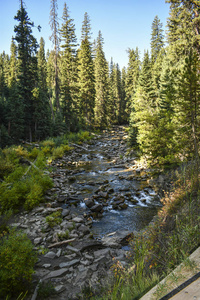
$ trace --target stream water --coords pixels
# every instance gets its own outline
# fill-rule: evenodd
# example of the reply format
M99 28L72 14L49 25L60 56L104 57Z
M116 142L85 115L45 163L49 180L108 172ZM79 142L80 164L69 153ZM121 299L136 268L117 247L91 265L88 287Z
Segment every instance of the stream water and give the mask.
M126 148L125 144L122 139L125 133L122 129L117 134L107 135L98 140L88 147L88 151L84 150L80 151L79 156L79 163L70 168L73 172L73 179L69 186L71 194L75 194L75 198L79 199L78 209L88 212L89 208L85 205L84 199L93 199L96 205L100 203L103 207L103 212L100 218L93 218L92 230L95 237L101 237L106 234L118 230L127 229L131 231L139 231L149 224L153 217L157 212L160 206L160 202L156 199L154 190L148 186L146 180L141 178L137 178L133 176L133 171L134 161L126 161L124 152ZM122 209L118 206L114 205L119 198L123 200L123 204L126 208ZM99 193L104 193L103 197L99 197Z

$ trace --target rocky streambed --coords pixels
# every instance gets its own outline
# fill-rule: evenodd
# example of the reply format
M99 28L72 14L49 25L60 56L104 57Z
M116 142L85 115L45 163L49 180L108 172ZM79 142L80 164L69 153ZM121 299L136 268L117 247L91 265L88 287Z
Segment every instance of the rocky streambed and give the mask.
M96 135L88 144L80 145L74 145L74 150L66 156L52 163L52 177L55 185L46 195L46 203L36 208L30 213L21 213L18 217L17 223L12 225L25 231L34 243L36 249L39 253L39 259L36 265L34 278L35 282L41 281L46 282L51 281L55 288L56 294L49 297L49 299L85 299L81 294L85 287L89 286L98 291L104 286L110 273L110 268L115 260L120 260L123 265L127 264L128 238L145 227L157 212L160 203L149 177L149 173L138 165L132 154L126 155L127 149L127 136L123 127L116 127L112 130L106 131L101 135ZM33 300L37 293L34 293Z

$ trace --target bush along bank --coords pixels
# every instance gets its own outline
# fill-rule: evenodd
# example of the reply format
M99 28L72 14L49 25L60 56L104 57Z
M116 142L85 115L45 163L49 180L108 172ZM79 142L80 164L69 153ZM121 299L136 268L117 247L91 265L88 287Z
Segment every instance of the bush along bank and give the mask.
M125 268L117 261L113 267L114 280L108 289L107 293L103 296L95 299L124 299L128 300L139 299L149 290L174 269L177 265L186 260L189 255L200 245L200 196L199 173L195 166L199 164L193 162L178 169L174 175L176 179L170 192L167 192L161 201L163 206L154 220L146 229L130 240L129 267ZM159 299L166 294L161 290L155 299Z
M14 146L0 150L0 241L0 283L0 297L4 297L8 299L13 296L19 299L27 298L25 297L31 287L30 285L34 271L34 265L37 260L36 255L31 242L26 235L17 230L13 230L8 224L18 211L25 210L30 211L41 203L45 201L45 192L53 186L53 181L50 175L52 169L51 162L56 159L73 150L72 145L80 145L85 141L89 141L93 136L87 132L80 132L77 134L71 134L60 137L49 139L37 144L24 143L24 145Z

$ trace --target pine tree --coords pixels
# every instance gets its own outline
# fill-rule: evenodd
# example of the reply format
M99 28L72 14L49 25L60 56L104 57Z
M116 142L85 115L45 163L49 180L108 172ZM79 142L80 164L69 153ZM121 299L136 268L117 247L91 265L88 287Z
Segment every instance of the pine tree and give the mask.
M126 69L127 68L123 67L121 75L121 120L122 124L128 124L129 119L129 115L128 117L126 110L127 105L126 100L126 90L125 92L126 86L126 75L127 77Z
M76 53L77 41L75 33L75 26L73 22L69 15L68 9L65 2L63 13L63 22L62 26L60 30L62 44L60 45L63 50L61 58L61 63L60 67L61 77L60 87L61 101L62 113L68 130L75 130L77 127L77 116L76 118L77 110L77 104L76 106L77 98L77 84L78 86L77 79L77 74Z
M127 108L126 109L127 115L130 116L131 111L132 101L133 99L137 88L139 75L140 73L140 66L139 51L137 47L136 50L130 49L128 50L129 58L128 66L127 70L125 87Z
M96 45L95 58L94 62L95 70L95 89L96 93L95 102L95 106L94 110L95 114L95 124L102 128L104 128L107 124L107 113L109 98L109 77L108 64L105 58L105 55L103 51L103 40L101 32L99 30L99 32Z
M45 43L43 38L41 38L40 41L40 47L37 55L38 63L38 87L37 87L33 90L34 102L34 111L35 133L35 137L38 141L45 138L51 134L51 115L49 101L48 97L47 80L47 65L45 55Z
M170 16L168 22L168 34L167 34L169 45L170 43L171 60L176 71L176 75L174 87L175 93L175 97L173 103L173 108L174 112L173 117L173 121L176 126L175 134L176 146L176 156L183 159L186 157L192 155L196 160L196 164L199 165L198 148L199 117L199 62L200 48L199 43L200 21L199 10L200 1L176 1L166 1L172 5L170 5Z
M113 64L113 66L111 76L112 81L111 85L112 95L112 104L113 112L112 119L113 123L120 124L122 123L122 89L121 76L121 72L118 64Z
M7 99L9 91L8 82L8 73L9 59L7 55L6 55L4 51L0 56L0 147L3 147L10 143L10 141L7 129L8 110L8 106Z
M182 0L166 0L167 3L170 3L170 16L168 20L168 33L167 35L168 39L168 43L175 45L176 49L176 53L178 57L182 54L188 55L191 47L195 47L200 55L199 33L200 35L200 1Z
M198 55L196 51L191 49L190 54L186 57L182 63L182 68L179 70L176 83L178 87L176 91L176 98L173 105L174 111L173 121L176 125L176 129L175 134L178 148L180 153L185 157L190 157L195 158L196 162L199 162L199 138L198 138L200 131L200 88L199 83L200 77L199 73L200 65Z
M86 126L86 124L90 126L92 124L94 117L95 93L95 87L94 66L92 54L92 45L90 41L91 37L91 30L90 21L89 17L87 13L85 13L82 28L81 44L78 53L78 60L79 64L78 66L79 88L79 107L81 120Z
M159 53L164 46L164 38L162 26L164 25L160 22L160 19L156 16L153 21L152 25L151 40L151 57L152 63L155 63L159 54Z
M51 112L52 120L54 124L55 120L55 114L53 105L54 103L53 99L55 98L55 87L54 89L55 77L54 60L54 53L52 50L50 53L48 49L46 57L47 63L47 85L49 101Z
M58 113L60 113L60 105L59 92L60 94L59 85L59 70L58 66L59 46L60 45L59 28L58 15L57 11L58 9L57 0L51 0L50 20L50 26L52 31L52 35L50 36L50 40L52 41L54 48L54 53L53 51L54 57L54 62L55 80L54 84L55 92L55 102L56 108Z
M38 45L36 40L32 34L32 29L35 23L31 22L25 9L23 1L21 0L20 7L14 19L20 23L14 28L14 32L16 33L15 40L17 43L17 49L19 66L18 79L18 94L21 110L24 114L24 138L29 138L30 141L32 141L32 134L34 129L33 110L33 96L32 92L35 87L36 83L37 64L36 53Z
M11 48L10 47L11 54L9 64L9 74L8 79L9 95L7 99L7 123L8 133L12 138L13 142L16 141L21 138L24 138L23 134L24 130L24 115L23 104L20 99L18 89L19 88L17 80L18 76L19 68L18 69L19 63L17 59L17 48L15 44L14 39L12 39Z
M156 126L156 99L153 84L152 76L151 63L148 51L146 51L144 55L141 71L139 78L138 86L132 103L133 107L130 120L130 128L131 132L132 144L136 144L136 138L139 145L144 154L148 155L151 150L151 136L154 126Z

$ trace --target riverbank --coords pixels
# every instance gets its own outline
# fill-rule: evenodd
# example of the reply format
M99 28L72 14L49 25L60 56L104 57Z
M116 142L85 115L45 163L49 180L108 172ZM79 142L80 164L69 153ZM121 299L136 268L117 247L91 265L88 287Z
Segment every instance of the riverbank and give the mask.
M127 266L127 246L130 235L144 228L152 219L160 205L152 186L149 182L149 176L147 172L135 164L135 158L132 154L126 155L127 149L127 135L123 127L117 127L113 130L106 131L101 135L95 135L90 142L74 146L74 150L60 158L51 162L53 186L46 194L46 203L34 208L30 213L24 212L20 213L12 225L25 232L35 245L35 249L39 254L39 260L36 265L34 279L35 285L40 281L44 285L50 282L55 288L56 294L49 297L51 299L78 299L83 291L89 287L97 294L101 292L102 287L105 287L112 272L110 268L116 260Z

